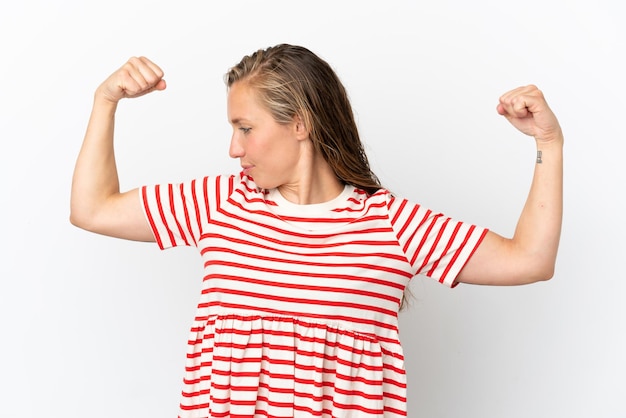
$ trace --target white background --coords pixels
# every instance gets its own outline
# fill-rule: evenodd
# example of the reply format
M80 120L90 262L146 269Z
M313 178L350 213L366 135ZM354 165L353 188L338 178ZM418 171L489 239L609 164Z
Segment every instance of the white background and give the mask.
M200 258L191 248L159 252L155 245L127 242L90 234L68 223L71 176L97 85L132 55L146 55L163 67L169 89L119 106L117 129L118 165L123 188L235 171L239 164L227 157L230 128L226 121L223 73L246 53L281 42L305 45L332 64L348 89L373 168L391 191L449 215L511 235L528 190L535 158L534 142L515 131L494 110L500 93L531 82L543 89L566 134L565 215L556 275L550 282L515 288L461 287L451 290L422 278L414 279L412 305L402 316L401 332L409 377L409 417L626 417L626 283L624 271L624 147L626 16L618 0L505 2L493 0L393 1L218 1L39 1L3 2L0 11L0 178L2 195L0 285L0 417L174 417L178 406L187 336L200 286Z

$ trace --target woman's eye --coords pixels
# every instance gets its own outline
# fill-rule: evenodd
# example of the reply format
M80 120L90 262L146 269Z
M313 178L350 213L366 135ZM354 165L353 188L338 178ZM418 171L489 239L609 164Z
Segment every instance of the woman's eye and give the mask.
M245 134L249 133L251 129L251 128L240 127L239 130L243 132Z

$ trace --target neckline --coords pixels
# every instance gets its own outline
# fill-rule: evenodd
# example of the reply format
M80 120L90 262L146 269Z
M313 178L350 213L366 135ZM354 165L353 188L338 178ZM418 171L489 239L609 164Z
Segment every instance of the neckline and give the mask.
M331 211L338 207L345 206L345 203L352 194L354 190L354 187L349 185L345 185L341 193L331 200L324 202L312 204L299 204L291 202L284 197L277 188L269 190L266 196L266 201L271 201L276 204L275 209L279 214L295 216L303 216L314 214L318 215L322 213Z

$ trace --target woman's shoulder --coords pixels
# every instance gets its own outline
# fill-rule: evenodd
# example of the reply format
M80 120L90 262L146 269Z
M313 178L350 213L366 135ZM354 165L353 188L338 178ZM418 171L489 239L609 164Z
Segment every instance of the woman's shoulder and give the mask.
M188 184L193 184L206 190L215 191L222 195L225 194L230 196L232 193L236 192L248 194L258 194L263 195L265 192L257 186L252 178L242 173L230 173L228 174L206 175L202 177L191 179L186 182Z

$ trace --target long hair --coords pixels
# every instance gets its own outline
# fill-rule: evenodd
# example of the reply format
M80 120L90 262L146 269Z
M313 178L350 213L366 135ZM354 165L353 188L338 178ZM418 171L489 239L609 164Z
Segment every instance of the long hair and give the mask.
M371 194L381 188L381 183L371 169L358 132L352 109L346 90L336 74L329 64L304 47L285 44L281 44L260 50L246 56L225 75L225 81L228 88L237 82L244 82L256 91L260 100L270 112L278 123L291 123L295 116L300 116L309 132L309 136L315 149L331 167L337 177L345 184L350 184Z

